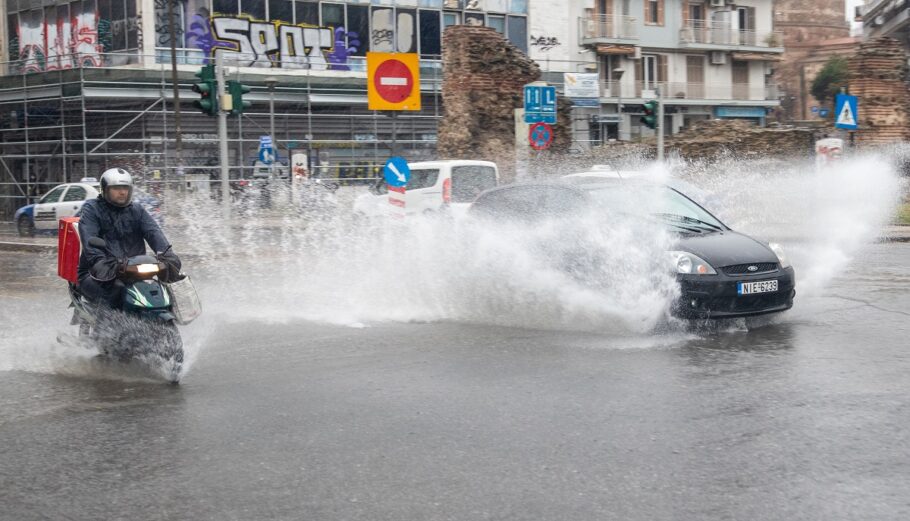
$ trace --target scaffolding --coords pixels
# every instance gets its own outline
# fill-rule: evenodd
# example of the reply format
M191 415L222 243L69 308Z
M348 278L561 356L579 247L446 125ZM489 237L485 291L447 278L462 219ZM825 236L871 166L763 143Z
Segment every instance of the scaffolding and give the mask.
M200 96L191 90L200 66L178 65L178 82L181 115L182 163L177 165L173 87L170 63L161 63L162 56L114 56L121 65L77 68L0 76L0 214L8 221L17 207L34 202L55 185L97 175L108 167L123 166L134 172L139 183L206 187L219 173L217 120L195 109L192 102ZM403 113L394 119L387 113L367 110L366 74L361 72L226 66L225 79L238 81L252 88L243 98L253 105L240 116L228 120L229 169L232 180L251 176L255 168L261 137L270 135L270 102L274 105L275 145L282 168L289 168L292 154L305 155L310 174L347 183L374 179L391 152L392 135L396 136L398 148L410 161L435 158L437 124L442 115L441 98L442 73L440 60L421 60L422 110ZM23 70L21 63L0 64L0 70Z

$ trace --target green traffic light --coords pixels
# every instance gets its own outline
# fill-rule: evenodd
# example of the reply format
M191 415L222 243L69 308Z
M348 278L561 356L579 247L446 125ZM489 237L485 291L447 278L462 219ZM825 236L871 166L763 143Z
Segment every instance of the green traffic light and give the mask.
M201 68L201 70L194 75L201 80L193 84L192 89L195 92L200 94L200 99L193 102L194 106L203 113L209 115L218 115L218 106L214 99L217 88L214 65L207 65Z
M227 92L231 95L232 101L232 105L231 114L235 115L239 115L243 113L243 111L251 106L251 102L243 100L243 94L250 92L250 87L242 84L240 82L231 80L227 82Z

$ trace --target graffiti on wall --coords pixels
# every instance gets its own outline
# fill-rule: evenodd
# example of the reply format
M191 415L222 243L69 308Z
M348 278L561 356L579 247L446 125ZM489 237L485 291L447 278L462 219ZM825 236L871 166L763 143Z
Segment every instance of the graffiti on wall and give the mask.
M26 73L65 69L84 66L97 67L103 64L102 57L103 47L99 35L99 22L97 13L89 3L89 10L76 10L81 4L66 6L50 7L43 11L35 10L19 14L16 38L10 45L17 48L17 57L21 61L20 70Z
M214 16L208 25L201 19L191 27L191 35L187 37L188 43L202 50L207 57L221 55L226 62L243 66L269 68L273 67L321 70L347 70L346 62L360 44L357 33L347 32L344 28L316 27L278 22L266 22L245 17L229 16Z
M392 8L373 8L371 15L371 24L372 30L370 44L370 50L377 52L399 52L404 53L415 52L416 44L415 18L413 13L404 11L395 12Z
M540 36L536 37L532 35L530 39L530 44L532 47L536 47L540 50L545 52L550 50L556 47L561 45L561 42L555 37Z

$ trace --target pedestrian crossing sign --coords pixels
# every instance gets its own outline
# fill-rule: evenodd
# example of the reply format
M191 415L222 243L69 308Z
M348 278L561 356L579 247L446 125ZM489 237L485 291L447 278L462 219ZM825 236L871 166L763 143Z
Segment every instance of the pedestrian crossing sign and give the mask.
M855 130L858 128L857 117L857 97L844 94L840 94L836 96L836 104L835 113L836 117L835 124L836 128L851 130Z

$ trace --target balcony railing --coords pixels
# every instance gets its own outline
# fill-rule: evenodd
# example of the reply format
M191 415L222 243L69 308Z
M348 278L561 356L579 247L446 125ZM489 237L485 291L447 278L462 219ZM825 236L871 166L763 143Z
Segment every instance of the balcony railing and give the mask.
M656 98L656 94L659 87L663 97L671 102L675 99L684 100L730 100L757 101L778 100L777 85L757 85L737 83L723 83L713 84L682 82L647 82L638 81L631 85L624 83L620 89L619 83L614 81L602 81L601 86L601 96L611 98Z
M582 36L582 41L607 40L630 41L639 40L637 21L636 17L616 15L591 15L591 16L579 18L579 32Z
M777 31L762 33L756 31L735 29L732 24L690 19L685 21L684 27L680 31L680 42L688 46L707 45L742 47L753 47L773 49L783 48L783 36L781 32Z

